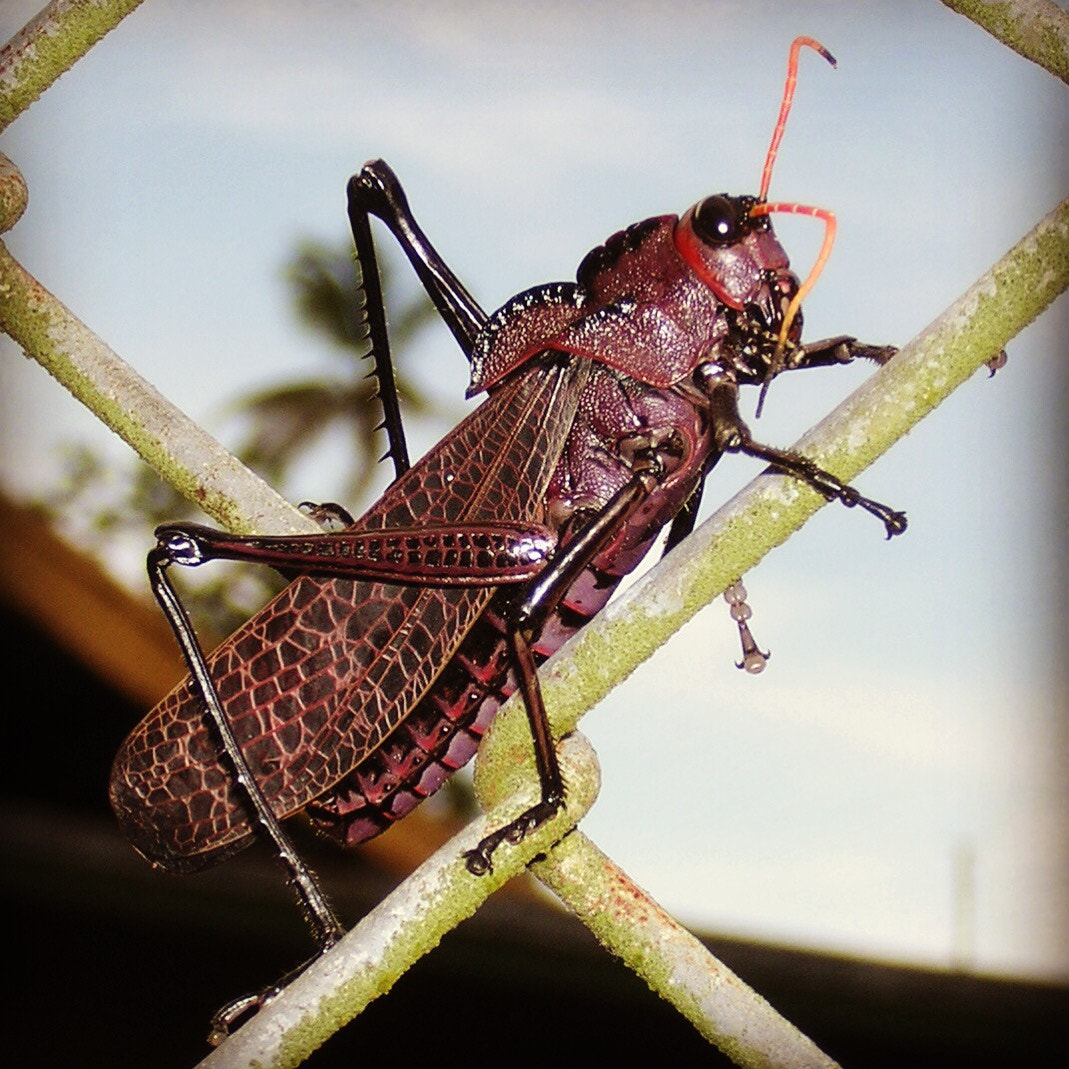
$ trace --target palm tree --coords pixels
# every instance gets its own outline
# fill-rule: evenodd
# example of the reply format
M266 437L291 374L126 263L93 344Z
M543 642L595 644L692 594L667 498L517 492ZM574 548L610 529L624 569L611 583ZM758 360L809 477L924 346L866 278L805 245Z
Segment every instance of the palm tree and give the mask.
M304 241L286 268L297 314L310 329L329 340L343 362L336 376L282 384L243 398L236 408L252 424L236 454L275 486L284 486L291 466L318 438L339 424L351 437L347 477L343 485L346 503L359 502L366 496L383 443L378 433L381 414L374 375L362 361L369 353L360 266L350 251ZM434 315L430 301L421 295L405 302L391 322L391 337L400 352ZM428 406L401 370L396 384L407 416L419 416ZM392 270L384 269L383 290L390 293Z

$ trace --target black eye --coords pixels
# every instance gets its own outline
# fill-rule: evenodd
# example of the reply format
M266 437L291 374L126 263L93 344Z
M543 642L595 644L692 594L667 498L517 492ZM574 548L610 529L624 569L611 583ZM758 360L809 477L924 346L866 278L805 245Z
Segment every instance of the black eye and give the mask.
M696 235L704 242L711 245L725 245L737 241L742 233L742 228L738 203L726 195L714 195L703 200L694 208L693 221L693 228Z

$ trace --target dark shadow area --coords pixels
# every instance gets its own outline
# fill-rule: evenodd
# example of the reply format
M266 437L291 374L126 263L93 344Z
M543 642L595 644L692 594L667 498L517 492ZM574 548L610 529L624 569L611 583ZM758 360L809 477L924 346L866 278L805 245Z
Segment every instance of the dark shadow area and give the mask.
M26 681L13 689L0 804L0 868L12 993L5 1001L5 1051L9 1064L41 1066L193 1066L204 1054L208 1018L225 1001L278 977L308 954L311 945L271 857L255 849L202 876L172 877L155 873L120 839L105 800L111 756L141 713L6 605L0 615L10 679ZM350 1066L384 1059L481 1066L526 1049L573 1063L594 1055L627 1063L728 1065L684 1019L599 948L583 926L546 903L493 900L313 1057L311 1067ZM1066 988L900 968L711 937L706 941L725 962L845 1067L1048 1064L1069 1054L1069 992ZM353 922L388 891L390 882L361 859L308 842L317 866L346 920Z

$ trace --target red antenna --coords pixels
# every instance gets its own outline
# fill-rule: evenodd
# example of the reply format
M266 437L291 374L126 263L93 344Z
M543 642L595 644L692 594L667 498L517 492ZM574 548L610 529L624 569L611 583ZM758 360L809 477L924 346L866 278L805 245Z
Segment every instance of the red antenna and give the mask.
M787 202L761 202L754 206L749 215L754 216L777 212L806 215L820 219L825 223L825 236L816 260L811 270L789 303L777 337L776 364L783 350L791 326L803 299L813 287L830 255L836 232L836 217L831 211L817 207Z
M792 324L804 298L814 285L830 255L836 231L836 220L833 213L825 209L789 202L768 202L767 198L773 167L783 135L793 99L796 84L800 49L810 47L821 55L834 67L837 63L831 53L812 37L800 36L792 42L789 54L787 76L779 113L764 164L757 204L751 209L750 216L765 215L774 212L808 215L822 220L825 225L825 234L822 246L813 267L789 303L782 320L774 352L762 388L755 415L760 415L769 383L781 367L783 353Z
M799 36L792 42L789 53L787 77L778 117L764 165L758 197L761 202L766 201L772 171L791 106L796 85L800 51L803 46L812 48L825 58L834 67L838 64L830 52L815 39L805 36Z

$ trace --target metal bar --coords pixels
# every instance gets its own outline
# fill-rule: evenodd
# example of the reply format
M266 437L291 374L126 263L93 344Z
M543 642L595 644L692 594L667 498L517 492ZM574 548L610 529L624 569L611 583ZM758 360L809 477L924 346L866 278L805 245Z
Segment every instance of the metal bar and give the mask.
M10 39L0 52L0 132L28 107L62 74L68 70L98 41L139 5L143 0L54 0Z

